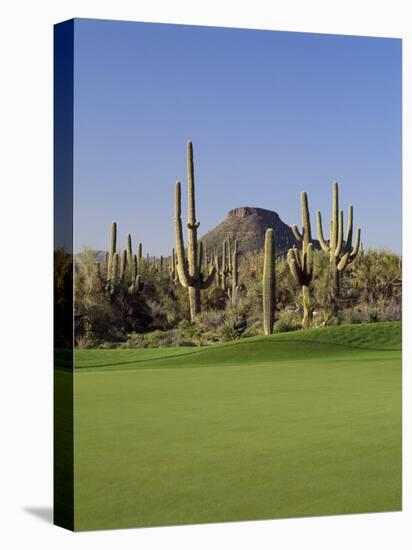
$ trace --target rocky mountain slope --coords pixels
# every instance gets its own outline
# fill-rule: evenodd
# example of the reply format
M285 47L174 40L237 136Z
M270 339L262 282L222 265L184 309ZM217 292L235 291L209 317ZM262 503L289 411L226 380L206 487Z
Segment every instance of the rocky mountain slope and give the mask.
M212 230L205 234L201 239L207 250L211 251L215 249L220 252L223 240L227 238L238 239L239 253L254 252L263 249L266 229L272 228L275 234L276 250L276 255L281 255L286 254L289 248L298 243L294 237L291 227L284 223L276 212L260 208L246 206L233 209L229 211L227 218ZM318 248L318 241L313 240L314 247Z

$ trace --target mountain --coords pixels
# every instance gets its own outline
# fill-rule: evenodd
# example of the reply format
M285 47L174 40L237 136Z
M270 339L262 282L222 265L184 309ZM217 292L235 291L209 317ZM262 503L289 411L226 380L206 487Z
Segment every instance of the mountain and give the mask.
M213 229L200 238L208 251L216 250L220 252L223 240L229 237L233 240L237 238L239 253L254 252L263 249L266 229L273 228L275 236L276 255L284 255L294 244L299 245L294 236L291 227L282 221L277 213L273 211L260 208L246 206L237 208L230 210L225 220ZM318 249L318 241L313 240L314 247Z

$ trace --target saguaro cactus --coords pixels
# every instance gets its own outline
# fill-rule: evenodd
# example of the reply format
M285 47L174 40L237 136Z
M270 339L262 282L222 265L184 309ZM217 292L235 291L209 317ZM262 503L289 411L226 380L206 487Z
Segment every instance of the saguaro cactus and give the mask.
M187 147L188 202L188 219L187 223L188 233L188 249L186 258L182 227L181 214L181 185L179 181L176 183L175 194L175 211L174 220L176 241L177 265L177 270L180 283L183 287L188 289L191 320L193 321L198 313L201 311L201 290L207 288L212 284L215 274L214 267L210 270L209 274L205 279L201 271L202 251L202 243L197 241L197 231L200 223L196 220L195 199L195 189L192 141L189 141Z
M110 293L112 294L117 290L119 282L119 256L116 252L113 254L111 266L112 270L111 269L110 284Z
M214 249L213 254L213 259L210 268L214 266L215 272L215 283L217 287L220 287L220 262L219 257L216 251L216 249Z
M317 213L317 221L319 241L322 249L329 257L332 281L333 299L332 305L334 314L337 314L339 305L340 285L340 272L344 270L356 257L359 252L361 231L359 227L357 230L355 244L352 248L353 228L353 206L350 205L348 211L348 223L346 241L343 240L344 227L343 218L343 211L339 209L339 196L338 183L334 181L333 188L332 217L330 221L330 240L325 240L322 227L322 219L320 210Z
M227 279L229 272L229 259L227 249L227 242L228 241L224 240L222 246L222 254L221 271L220 275L221 285L222 290L226 291L227 289Z
M263 296L263 323L264 333L267 335L273 332L275 309L276 276L275 271L275 245L273 229L267 229L265 236L264 253L263 282L262 280Z
M238 300L240 286L239 285L239 275L238 252L238 244L236 238L234 241L231 263L232 284L231 295L232 305L234 306L237 304Z
M310 295L310 286L313 276L313 258L311 228L308 201L306 192L301 192L301 199L302 225L302 232L299 231L296 225L291 226L296 239L303 244L300 251L295 247L289 249L287 257L289 268L297 284L300 285L302 293L302 302L304 313L302 323L302 328L309 328L313 317L313 310Z
M173 247L171 257L169 268L170 280L173 285L177 282L177 272L176 259L175 250Z
M123 280L125 276L127 268L127 250L125 249L123 249L121 254L120 261L120 279Z
M128 234L127 239L127 262L128 280L130 284L133 284L134 280L135 280L136 274L134 271L134 261L133 256L132 239L131 234Z
M107 258L107 278L108 282L111 278L112 274L112 265L113 257L116 251L117 226L116 222L114 220L112 223L110 237L110 241L109 250Z

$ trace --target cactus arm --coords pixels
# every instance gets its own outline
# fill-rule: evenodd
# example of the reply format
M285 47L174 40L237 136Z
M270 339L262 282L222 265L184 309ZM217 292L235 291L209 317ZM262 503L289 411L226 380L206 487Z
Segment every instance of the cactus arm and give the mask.
M200 283L200 287L202 290L205 289L209 288L215 279L216 273L216 271L214 267L212 267L209 271L207 278Z
M350 252L352 248L353 228L353 207L354 206L350 205L348 211L348 225L346 241L344 251L344 253Z
M119 269L119 257L118 253L116 253L113 255L112 272L112 278L116 278L118 277Z
M124 249L123 249L121 254L120 261L120 279L123 279L125 275L127 263L127 251Z
M322 221L321 212L317 210L317 222L318 236L319 242L323 251L326 253L330 252L329 251L329 247L324 238L322 225Z
M289 267L293 277L295 279L296 283L300 285L301 284L300 277L300 273L296 264L296 261L294 257L288 253L288 257L287 258Z
M222 273L225 273L225 275L227 271L226 256L226 241L223 241L222 250L222 258L221 267Z
M119 270L119 257L118 253L115 253L112 258L111 270L110 285L110 290L113 294L115 290L118 282Z
M307 257L306 262L306 267L309 279L311 280L313 276L314 265L313 256L313 247L312 243L309 243L306 254Z
M109 280L111 279L112 271L112 263L113 257L116 251L117 228L117 225L115 221L112 222L110 237L110 241L108 257L107 262L107 279Z
M232 276L233 284L234 286L238 286L238 247L237 240L235 240L234 243L232 257Z
M194 173L193 152L193 148L192 143L190 140L187 145L187 166L188 188L188 222L187 224L189 229L193 229L198 228L200 224L196 221L195 198L195 190Z
M340 271L343 271L347 266L349 264L350 252L346 252L342 257L337 265L337 269Z
M197 230L199 224L196 219L195 200L195 184L194 175L193 152L192 142L190 140L187 145L187 167L188 189L188 219L187 223L188 233L188 251L187 255L189 275L193 278L194 282L199 276L199 266L197 257L198 255Z
M361 238L361 230L362 229L358 228L356 234L355 243L352 251L350 255L352 261L354 260L358 253L360 248Z
M203 245L202 241L199 241L198 244L198 251L197 256L198 266L198 272L200 273L202 269L203 259L203 251L204 253Z
M306 247L312 239L311 231L311 227L309 211L307 193L303 191L301 194L302 226L303 240Z
M293 224L292 227L292 231L294 235L294 236L300 243L303 239L303 235L300 233L298 228L296 224Z
M299 253L299 250L295 247L294 246L291 250L295 261L298 268L300 269L302 268L301 257Z
M130 234L128 234L127 239L127 270L129 283L133 285L134 280L133 271L133 258L132 243L132 239Z
M132 270L132 281L135 281L138 271L138 262L137 255L133 255Z
M338 226L337 239L335 251L335 257L337 257L341 254L343 241L343 212L344 211L340 210L339 217Z
M347 266L351 264L356 257L358 253L360 245L361 230L358 228L357 230L355 244L352 250L345 252L337 266L338 271L343 271Z
M339 222L339 198L338 183L334 181L333 186L333 201L332 208L331 241L331 248L336 249L337 242L338 238Z
M228 269L231 274L232 272L232 251L231 253L232 248L231 243L230 236L228 236L227 243L227 251L228 265Z
M180 182L177 182L175 192L175 214L174 219L176 243L177 271L180 282L184 288L188 288L192 282L187 269L184 243L181 216L181 191Z

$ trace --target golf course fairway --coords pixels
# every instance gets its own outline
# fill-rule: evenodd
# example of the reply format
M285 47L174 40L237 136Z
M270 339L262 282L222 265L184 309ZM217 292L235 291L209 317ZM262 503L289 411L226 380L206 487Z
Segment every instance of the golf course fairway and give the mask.
M77 350L74 389L75 436L74 445L75 491L75 530L83 530L338 514L401 510L401 324L397 322L341 326L252 338L208 347L182 348L94 350ZM71 376L62 369L56 376Z

